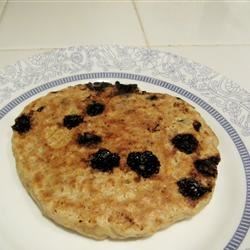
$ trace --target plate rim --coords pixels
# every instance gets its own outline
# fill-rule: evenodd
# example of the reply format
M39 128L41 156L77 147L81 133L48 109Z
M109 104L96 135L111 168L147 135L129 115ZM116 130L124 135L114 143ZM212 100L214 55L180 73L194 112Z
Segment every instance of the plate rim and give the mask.
M250 156L245 144L236 130L224 116L204 100L184 88L160 79L140 74L120 72L94 72L90 73L84 73L68 76L53 80L33 88L25 92L7 103L4 107L0 109L0 120L13 109L24 101L37 94L54 87L60 86L67 83L91 79L100 79L113 78L134 80L148 83L168 89L189 99L205 110L218 122L227 133L234 144L240 156L244 169L246 181L246 197L244 210L239 224L235 232L227 244L224 248L226 250L233 250L238 249L245 237L250 227Z
M62 48L56 48L29 56L27 58L19 60L16 63L0 68L0 102L3 106L9 100L13 99L16 92L27 90L40 84L56 79L70 75L100 71L119 71L144 74L149 75L165 80L187 86L191 90L201 96L206 100L213 102L213 106L226 115L243 139L250 136L250 124L247 118L250 114L247 101L250 96L250 92L245 88L214 69L183 56L156 48L146 48L135 46L128 46L115 44L91 45L82 45L78 44Z

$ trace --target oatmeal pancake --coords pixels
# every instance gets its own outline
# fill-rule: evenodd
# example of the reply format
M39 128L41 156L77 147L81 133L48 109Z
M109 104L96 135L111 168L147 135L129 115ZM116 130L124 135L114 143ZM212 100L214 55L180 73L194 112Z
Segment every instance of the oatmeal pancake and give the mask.
M110 238L119 239L145 237L178 221L195 215L208 204L214 191L217 174L217 166L220 160L217 137L195 108L180 98L165 94L140 91L135 83L127 85L119 83L96 82L68 87L59 91L50 93L30 103L14 121L12 142L17 170L23 185L35 201L44 215L60 225L84 235L98 239Z

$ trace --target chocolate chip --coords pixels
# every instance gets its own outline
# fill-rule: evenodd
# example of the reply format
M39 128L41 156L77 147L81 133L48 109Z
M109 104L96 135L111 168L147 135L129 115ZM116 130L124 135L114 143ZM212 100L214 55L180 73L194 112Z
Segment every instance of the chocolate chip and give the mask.
M217 175L217 166L220 161L220 157L218 156L211 156L213 157L208 157L210 158L196 160L194 163L195 167L199 173L200 172L203 175L209 177L216 177Z
M98 91L96 92L101 92L103 91L108 87L112 86L112 84L108 82L97 82L91 83L91 82L85 85L91 90Z
M120 95L132 93L137 92L139 90L137 84L122 84L118 81L116 81L115 84L117 90L117 94Z
M211 192L211 188L205 187L199 182L196 180L192 178L183 178L177 182L177 184L179 188L179 192L185 197L187 197L193 200L197 200L198 199L208 192Z
M107 172L113 170L114 167L118 167L120 162L120 158L118 154L117 153L113 153L108 150L104 148L100 149L96 152L97 153L92 154L90 159L91 167L95 169L97 169L103 172Z
M92 133L85 132L84 134L78 134L77 141L79 145L89 146L100 143L102 140L103 139L99 136Z
M66 115L63 120L63 124L65 128L66 127L69 129L71 129L77 126L83 122L83 118L79 115L75 115L75 114L73 115Z
M148 178L155 174L159 173L160 165L160 163L157 157L150 151L146 151L142 152L130 152L127 158L127 163L129 167L139 175L145 178Z
M198 132L199 132L201 127L201 123L200 122L195 120L193 123L193 128Z
M175 136L171 141L176 148L182 152L187 153L185 154L190 154L194 152L197 148L198 146L198 142L196 138L191 134L179 134Z
M105 107L105 105L101 103L94 102L92 103L87 106L87 111L86 109L87 114L91 116L95 116L100 114L104 111Z
M16 131L20 134L28 132L31 128L31 124L30 117L31 116L27 115L24 114L20 116L15 119L15 123L12 127L12 129Z

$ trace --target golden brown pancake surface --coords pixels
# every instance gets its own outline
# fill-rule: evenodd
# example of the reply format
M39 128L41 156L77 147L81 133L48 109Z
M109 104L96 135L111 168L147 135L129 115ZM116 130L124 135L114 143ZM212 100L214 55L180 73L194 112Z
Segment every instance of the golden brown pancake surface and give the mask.
M220 160L217 137L196 110L189 104L182 99L165 94L155 93L149 93L139 90L136 85L110 84L105 82L84 84L68 87L57 92L53 92L32 102L26 106L12 127L14 132L12 140L13 150L16 161L17 170L23 185L36 202L44 215L59 224L84 235L98 239L111 238L117 239L145 237L180 220L191 217L199 212L210 200L214 190L217 173L217 165Z

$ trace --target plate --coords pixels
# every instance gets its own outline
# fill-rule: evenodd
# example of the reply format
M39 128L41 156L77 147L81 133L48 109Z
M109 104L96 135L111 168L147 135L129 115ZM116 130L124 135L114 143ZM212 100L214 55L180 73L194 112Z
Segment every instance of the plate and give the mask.
M221 89L238 89L237 85L216 73L206 67L169 53L145 49L116 46L103 46L101 47L74 47L56 50L29 58L25 61L21 61L0 71L0 83L2 83L0 91L0 129L2 133L0 144L1 160L0 191L1 200L0 207L0 248L6 250L47 250L110 249L152 249L195 250L238 249L246 234L250 224L250 159L245 138L248 134L248 128L237 124L237 119L233 120L216 95L209 93L208 85L223 79L223 84L219 84ZM40 96L44 95L48 92L60 89L70 85L103 80L113 82L117 80L123 83L137 83L141 89L153 92L167 93L181 97L193 105L202 115L218 136L220 143L219 148L222 160L220 164L216 188L210 204L197 215L191 219L180 222L145 239L121 241L106 240L102 241L95 241L63 229L41 215L40 211L24 189L16 173L14 160L11 149L11 138L12 134L11 125L26 104ZM160 63L157 56L161 56Z

